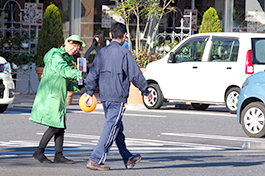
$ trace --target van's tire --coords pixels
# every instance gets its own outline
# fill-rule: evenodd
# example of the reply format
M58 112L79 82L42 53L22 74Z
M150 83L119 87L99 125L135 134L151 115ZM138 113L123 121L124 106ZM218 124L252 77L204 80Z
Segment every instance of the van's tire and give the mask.
M241 89L237 87L232 87L234 88L229 89L225 95L225 104L227 109L230 113L235 114L237 113L237 109L238 97Z
M191 103L192 107L197 110L206 110L209 106L211 104L207 104L195 103Z
M249 104L242 110L240 119L241 125L245 133L250 137L257 137L255 138L264 137L265 135L265 112L265 105L261 102L253 102Z
M0 113L2 113L7 109L8 105L9 104L0 104Z
M160 89L160 88L158 84L151 83L153 84L149 84L148 90L150 91L152 95L152 99L148 102L148 101L146 96L143 96L143 100L144 104L147 109L158 109L163 105L164 99L162 92Z

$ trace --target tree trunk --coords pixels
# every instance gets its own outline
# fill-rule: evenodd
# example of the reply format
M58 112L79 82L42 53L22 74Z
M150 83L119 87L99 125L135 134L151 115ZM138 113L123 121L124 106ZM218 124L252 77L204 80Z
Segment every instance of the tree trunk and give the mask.
M159 27L160 22L163 16L163 14L161 14L159 19L152 34L152 36L150 42L151 43L153 42L157 31ZM151 49L151 44L150 44L148 48L147 54L149 54Z
M136 45L135 43L136 49L135 48L136 52L136 56L138 59L139 55L139 51L140 47L139 49L140 44L139 46L140 40L140 29L139 25L140 27L140 21L139 10L140 9L136 8L135 12L134 12L136 16L137 27L136 28L136 42L135 40Z

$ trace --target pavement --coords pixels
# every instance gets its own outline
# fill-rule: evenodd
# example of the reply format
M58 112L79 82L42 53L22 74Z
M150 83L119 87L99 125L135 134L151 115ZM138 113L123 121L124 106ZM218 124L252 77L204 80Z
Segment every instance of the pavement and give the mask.
M15 92L15 98L13 104L8 106L8 108L19 107L24 107L31 108L33 104L36 94L37 93L27 93ZM161 108L159 109L169 109L174 110L172 109L190 110L194 110L190 103L185 103L177 102L179 103L173 102L165 102ZM69 105L68 104L67 109L80 109L79 106L79 98L81 97L82 93L78 92L76 93L74 93L71 105ZM147 110L147 108L143 105L145 104L127 104L126 107L127 110ZM227 112L227 109L224 107L226 106L216 105L212 105L206 110L210 111L223 112ZM96 96L97 100L97 109L103 109L102 103L100 102L100 98L98 93L93 94Z
M8 108L17 108L15 107L22 108L31 108L33 104L36 94L34 93L17 93L19 92L15 93L15 98L13 104L9 104ZM174 109L181 109L183 110L194 109L190 106L192 105L180 103L179 104L173 103L164 103L161 109L169 109L167 110ZM265 142L245 142L242 147L246 149L250 149L255 150L265 149ZM74 93L72 101L72 104L67 106L67 109L73 109L77 110L78 108L80 111L79 102L79 98L81 97L82 93ZM147 110L145 106L142 104L130 104L126 106L126 109L133 110ZM223 112L227 112L226 108L222 106L216 105L212 105L206 110L208 111ZM100 98L98 93L97 93L93 95L95 95L97 99L97 109L103 109L102 103L100 102Z
M22 107L31 108L33 104L36 94L34 93L25 93L15 92L15 96L13 104L9 105L8 108ZM80 109L79 106L79 98L81 97L82 93L74 93L71 105L69 105L68 104L67 109ZM132 105L131 104L127 105L126 109L146 109L144 105L142 104L136 104ZM100 102L100 98L98 93L97 93L93 95L95 95L97 99L97 109L103 109L102 103Z
M19 108L24 107L31 108L33 104L36 94L34 93L25 93L15 92L15 98L13 104L8 106L8 108L21 107ZM165 102L161 108L159 109L166 109L171 110L175 109L190 110L194 110L191 105L190 103L181 103L169 102ZM69 105L68 104L67 109L80 109L79 106L79 98L81 97L82 93L78 92L79 93L74 93L71 105ZM147 108L143 105L145 104L127 104L126 107L127 110L147 110ZM211 105L207 110L211 111L222 112L227 112L227 108L226 110L225 106L215 105ZM100 98L98 93L93 94L96 96L97 100L97 109L103 109L102 103L100 102Z

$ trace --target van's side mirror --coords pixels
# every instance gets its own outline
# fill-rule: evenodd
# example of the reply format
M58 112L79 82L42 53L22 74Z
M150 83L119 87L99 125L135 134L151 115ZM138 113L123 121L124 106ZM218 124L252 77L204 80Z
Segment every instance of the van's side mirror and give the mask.
M170 52L168 60L168 63L176 63L175 55L174 52Z

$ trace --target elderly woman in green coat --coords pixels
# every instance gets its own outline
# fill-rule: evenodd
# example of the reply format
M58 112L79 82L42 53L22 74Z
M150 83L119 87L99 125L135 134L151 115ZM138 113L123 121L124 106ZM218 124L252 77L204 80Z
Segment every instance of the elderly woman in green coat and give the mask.
M44 57L44 61L45 65L41 80L38 89L34 102L29 120L49 127L42 137L42 138L33 156L35 159L42 163L52 163L44 154L45 149L52 137L54 137L55 147L55 152L54 163L60 163L71 164L75 161L65 158L63 155L63 145L64 131L66 128L66 107L67 91L81 91L78 87L77 83L71 81L72 78L77 80L82 79L82 72L76 69L72 69L70 66L73 59L73 55L77 53L85 44L78 35L72 35L65 40L64 46L57 48L53 48L47 52Z

